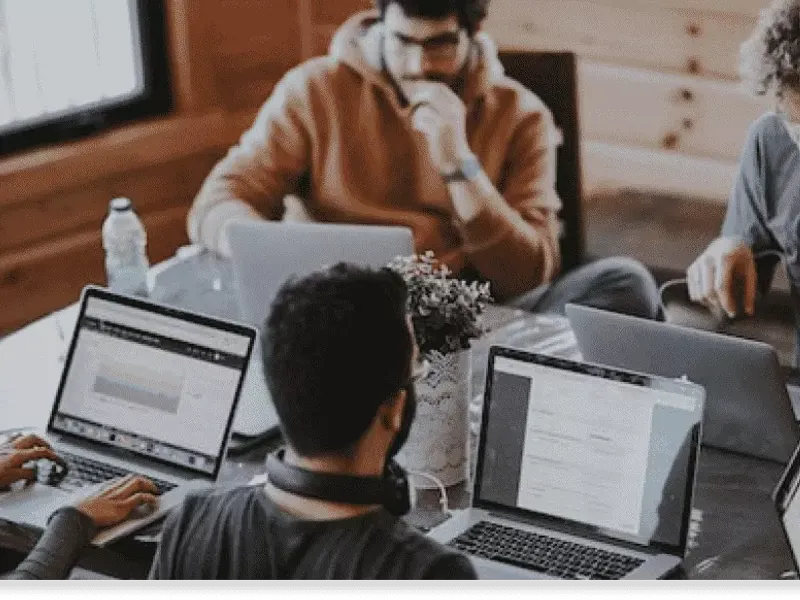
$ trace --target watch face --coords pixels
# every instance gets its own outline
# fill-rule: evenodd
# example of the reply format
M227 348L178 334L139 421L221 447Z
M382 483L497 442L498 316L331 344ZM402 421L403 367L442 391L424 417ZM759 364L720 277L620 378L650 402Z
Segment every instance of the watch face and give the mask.
M461 170L464 176L468 179L475 177L479 173L481 166L475 155L463 161L461 166Z

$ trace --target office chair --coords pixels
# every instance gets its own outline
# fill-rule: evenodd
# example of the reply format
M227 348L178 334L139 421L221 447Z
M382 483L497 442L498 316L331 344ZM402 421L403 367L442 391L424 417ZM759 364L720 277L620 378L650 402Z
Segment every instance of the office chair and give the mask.
M582 215L582 189L576 57L572 52L544 52L500 51L500 59L508 76L517 81L536 94L551 109L556 125L560 130L563 140L558 150L556 188L564 206L559 215L562 229L560 241L563 273L579 265L585 260L585 237Z

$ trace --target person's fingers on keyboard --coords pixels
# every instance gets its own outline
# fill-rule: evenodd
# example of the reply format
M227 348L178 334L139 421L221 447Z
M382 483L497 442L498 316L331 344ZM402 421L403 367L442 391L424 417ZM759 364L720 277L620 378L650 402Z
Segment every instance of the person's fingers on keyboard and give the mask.
M59 464L63 464L63 460L57 456L53 450L49 448L30 448L32 449L14 450L8 458L8 466L12 467L21 467L28 462L44 459L48 459Z
M50 444L38 436L31 434L16 438L11 444L12 447L19 450L37 448L37 447L44 448L50 448Z
M126 498L117 501L117 505L124 515L122 518L126 518L136 508L140 506L147 505L151 507L157 506L158 500L156 496L150 493L142 492L138 492Z
M0 490L6 490L10 485L19 481L25 481L28 483L35 482L37 478L37 473L36 469L28 468L9 468L3 469L0 465Z
M116 500L124 499L129 497L133 494L140 492L147 492L154 494L158 492L156 486L146 478L139 476L135 476L109 494L110 497Z
M119 491L123 487L133 480L134 476L132 473L123 477L116 478L109 481L102 485L98 492L99 496L104 494L111 495Z
M115 525L125 520L136 507L145 504L155 505L158 501L151 491L155 491L155 486L147 479L137 476L129 476L123 478L110 488L101 491L87 498L78 504L77 508L92 519L98 527L106 527Z

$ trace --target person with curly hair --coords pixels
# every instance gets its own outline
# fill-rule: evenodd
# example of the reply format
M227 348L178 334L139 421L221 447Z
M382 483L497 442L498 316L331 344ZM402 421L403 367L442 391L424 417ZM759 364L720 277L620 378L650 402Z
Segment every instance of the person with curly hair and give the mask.
M233 220L286 217L286 198L291 197L292 214L322 222L397 225L412 229L418 253L430 250L459 277L490 282L494 298L534 312L562 312L566 302L574 301L651 318L657 316L658 300L654 279L642 265L630 259L604 259L561 275L558 212L562 205L555 188L557 133L551 112L538 96L505 75L493 41L481 28L489 9L489 0L375 0L375 10L354 14L334 36L328 55L309 60L288 72L277 85L250 129L208 175L188 215L189 239L226 257L230 253L225 225Z
M752 36L741 45L740 73L743 81L754 94L774 98L775 110L764 114L750 126L741 156L738 173L730 198L721 233L693 263L686 274L690 300L706 305L722 317L752 316L756 311L757 299L768 292L777 262L783 259L795 296L800 289L800 0L775 0L763 11Z

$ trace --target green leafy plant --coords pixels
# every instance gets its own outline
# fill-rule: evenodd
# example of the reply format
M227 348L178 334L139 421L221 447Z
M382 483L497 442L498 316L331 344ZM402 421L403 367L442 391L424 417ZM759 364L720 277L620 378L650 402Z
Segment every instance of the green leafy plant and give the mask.
M408 304L420 352L425 355L434 352L446 354L469 348L471 340L481 336L484 332L482 317L486 307L492 301L489 283L468 282L452 277L448 267L437 262L433 252L429 251L423 254L395 258L388 266L402 276L408 286L409 294Z

